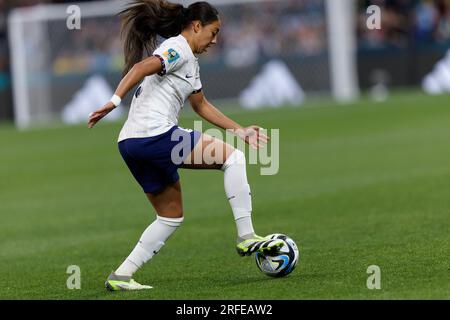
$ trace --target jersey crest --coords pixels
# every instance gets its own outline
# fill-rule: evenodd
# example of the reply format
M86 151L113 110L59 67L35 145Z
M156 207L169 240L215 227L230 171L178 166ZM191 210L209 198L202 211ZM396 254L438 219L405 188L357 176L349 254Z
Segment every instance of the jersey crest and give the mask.
M169 64L174 62L180 58L180 56L177 51L176 51L173 49L168 49L167 51L162 54L167 58Z

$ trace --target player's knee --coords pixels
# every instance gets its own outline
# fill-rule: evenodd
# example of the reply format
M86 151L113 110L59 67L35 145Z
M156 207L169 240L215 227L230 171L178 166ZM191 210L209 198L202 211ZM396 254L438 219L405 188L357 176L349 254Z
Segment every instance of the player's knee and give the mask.
M165 217L159 216L158 214L157 219L158 221L169 226L175 227L179 227L182 223L184 219L184 217L183 216L175 218Z
M242 165L246 163L246 158L244 153L240 150L239 149L235 149L226 160L222 167L220 168L224 171L225 170L229 167L236 164Z

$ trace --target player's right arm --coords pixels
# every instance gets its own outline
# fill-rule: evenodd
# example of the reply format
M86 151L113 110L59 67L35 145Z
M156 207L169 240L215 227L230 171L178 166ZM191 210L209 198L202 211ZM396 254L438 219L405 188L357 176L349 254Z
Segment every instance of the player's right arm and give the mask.
M163 68L160 58L152 56L134 65L121 81L118 86L115 92L115 95L119 96L121 99L125 97L128 92L136 85L140 82L147 76L149 76L161 72ZM88 123L88 127L91 128L100 120L115 108L111 100L102 107L102 108L95 111L90 114Z

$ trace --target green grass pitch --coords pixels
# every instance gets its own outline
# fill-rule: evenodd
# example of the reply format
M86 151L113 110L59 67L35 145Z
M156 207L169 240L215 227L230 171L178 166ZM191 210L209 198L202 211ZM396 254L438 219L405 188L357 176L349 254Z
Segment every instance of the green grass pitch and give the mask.
M223 189L223 174L218 171L181 171L184 202L185 222L156 257L134 276L137 281L155 286L153 290L141 292L109 293L103 287L104 280L126 257L144 230L155 219L153 210L121 159L117 149L116 140L121 123L102 123L91 131L83 126L50 128L19 132L7 125L0 128L0 299L450 299L450 96L430 97L414 92L396 94L384 103L377 103L364 99L351 105L337 105L330 103L298 108L267 109L233 114L233 118L244 125L258 124L266 128L280 128L280 171L274 176L262 176L257 165L248 165L248 176L253 195L253 213L255 229L260 234L279 232L288 234L298 243L301 256L297 269L285 279L271 279L258 271L253 257L239 257L235 251L235 225ZM68 265L78 265L81 270L81 290L69 290L66 286ZM369 265L378 265L381 271L381 290L369 290L366 286ZM186 114L180 124L190 128L196 115Z

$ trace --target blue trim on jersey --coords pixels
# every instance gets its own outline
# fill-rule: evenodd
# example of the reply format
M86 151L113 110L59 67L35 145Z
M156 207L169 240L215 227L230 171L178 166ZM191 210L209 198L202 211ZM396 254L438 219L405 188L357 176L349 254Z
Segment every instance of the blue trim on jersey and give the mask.
M161 71L158 73L156 73L160 76L164 76L166 73L166 68L164 59L159 55L157 54L152 55L156 57L160 60L162 67L162 71Z

